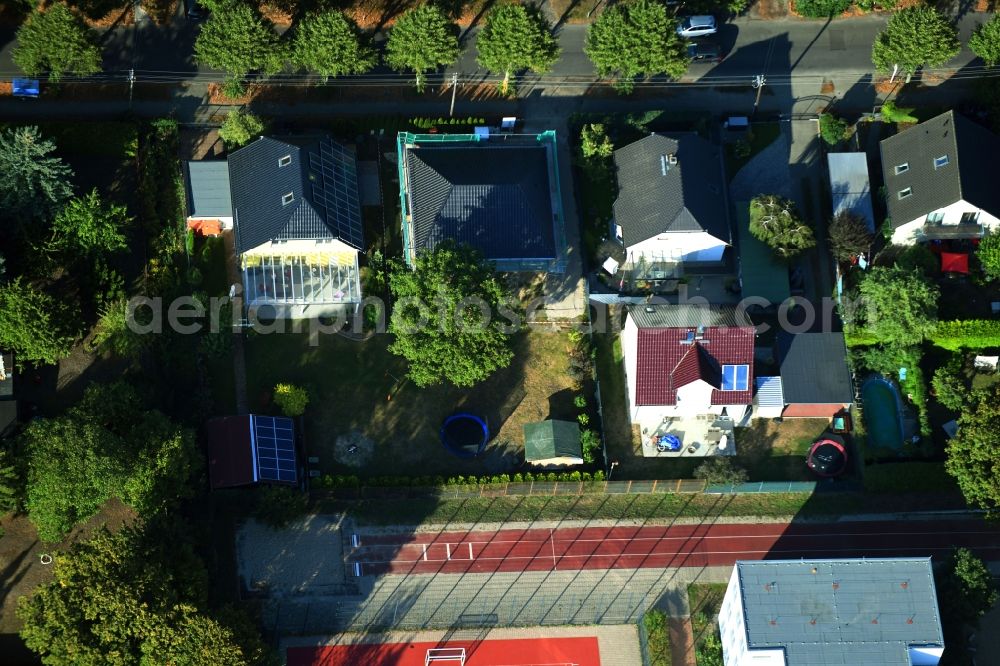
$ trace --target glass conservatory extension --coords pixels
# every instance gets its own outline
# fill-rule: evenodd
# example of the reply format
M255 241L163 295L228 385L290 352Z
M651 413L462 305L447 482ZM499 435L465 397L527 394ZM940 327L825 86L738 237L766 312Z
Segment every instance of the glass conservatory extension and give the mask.
M242 259L245 302L248 307L261 305L286 306L294 305L307 306L340 306L362 301L356 252L331 252L284 256L266 255L244 255ZM322 314L323 307L317 307L317 314Z

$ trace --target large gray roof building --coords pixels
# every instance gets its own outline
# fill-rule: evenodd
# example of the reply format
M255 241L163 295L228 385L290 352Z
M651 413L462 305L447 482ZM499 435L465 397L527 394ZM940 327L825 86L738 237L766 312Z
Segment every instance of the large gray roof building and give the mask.
M909 666L936 664L945 649L930 558L737 561L719 615L726 666L839 666L854 665Z
M619 192L614 208L615 222L621 227L623 244L629 247L667 232L706 232L728 244L731 238L718 148L694 133L683 133L672 136L654 133L615 151L614 156Z
M984 226L992 226L1000 212L1000 188L996 187L993 164L1000 149L1000 137L953 111L949 111L881 141L880 145L888 211L894 230L893 242L900 243L929 239L976 237L982 235ZM915 229L900 233L901 228L916 224Z
M548 132L537 135L421 135L400 133L398 141L404 252L411 265L417 253L432 249L446 239L473 247L503 270L542 270L559 272L563 269L560 257L564 249L562 210L554 133Z

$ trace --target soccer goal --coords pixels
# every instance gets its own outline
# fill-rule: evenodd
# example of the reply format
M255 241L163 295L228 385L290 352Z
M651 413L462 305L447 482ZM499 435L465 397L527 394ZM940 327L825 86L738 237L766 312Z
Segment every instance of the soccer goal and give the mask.
M425 666L429 666L432 664L446 664L464 666L466 661L466 650L462 647L457 648L431 648L427 650L425 658Z

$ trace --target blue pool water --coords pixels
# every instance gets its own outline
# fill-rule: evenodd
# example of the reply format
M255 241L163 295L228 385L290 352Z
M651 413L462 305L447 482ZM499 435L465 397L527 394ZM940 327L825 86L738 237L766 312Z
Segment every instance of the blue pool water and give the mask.
M869 446L887 453L897 453L901 451L903 443L902 419L899 396L894 385L883 377L875 377L866 381L862 386L861 394L863 405L863 416L866 427Z

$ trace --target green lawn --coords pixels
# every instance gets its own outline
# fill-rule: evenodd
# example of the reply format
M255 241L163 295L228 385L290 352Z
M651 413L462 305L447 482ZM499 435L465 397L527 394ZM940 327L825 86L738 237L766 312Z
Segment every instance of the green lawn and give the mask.
M726 591L727 585L723 583L714 583L710 584L693 584L688 587L689 602L691 614L691 621L695 644L695 653L698 666L707 666L714 664L721 663L721 642L719 638L717 618L720 607Z
M736 156L733 143L726 144L725 155L726 169L730 179L757 154L776 140L780 134L780 124L775 122L753 124L747 138L750 145L750 153L744 157Z
M275 383L289 382L307 387L311 401L305 416L308 455L320 456L319 468L325 473L355 473L363 476L404 475L408 476L497 473L502 470L488 468L489 454L474 460L462 460L446 452L439 440L439 428L445 416L457 410L468 410L486 417L496 446L523 447L522 424L551 417L575 419L574 396L567 374L569 341L566 335L532 331L515 337L515 358L511 366L471 389L457 389L448 385L421 389L405 379L406 363L387 349L392 337L383 333L361 343L333 334L319 334L316 345L311 345L306 332L250 336L246 346L248 397L252 412L275 412L270 398ZM345 456L339 464L334 455L337 438L356 431L374 443L374 455L369 464L354 469L341 462L358 463L357 458Z
M810 481L816 478L807 468L805 462L810 446L829 426L828 419L787 419L780 423L767 419L755 419L748 428L739 428L735 431L737 463L747 469L750 481Z
M867 465L864 474L864 486L866 491L874 493L950 492L959 495L960 491L954 478L945 471L943 462L895 462Z

